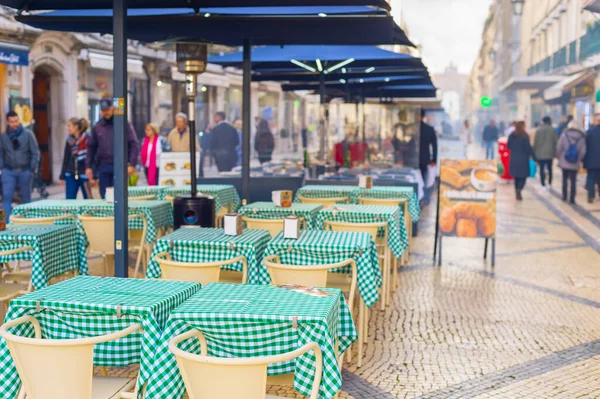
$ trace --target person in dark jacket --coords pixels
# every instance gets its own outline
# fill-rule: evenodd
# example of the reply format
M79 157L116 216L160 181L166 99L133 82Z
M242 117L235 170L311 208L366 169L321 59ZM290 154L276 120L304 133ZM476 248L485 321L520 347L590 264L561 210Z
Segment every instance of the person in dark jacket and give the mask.
M87 199L91 196L90 183L85 174L85 164L88 145L89 134L87 132L89 125L85 118L70 118L67 124L67 130L69 134L65 144L62 167L60 176L61 184L66 184L66 199L76 199L79 191L81 188L83 198Z
M563 121L557 126L556 131L559 137L565 131L568 125L574 118L572 115L568 115L565 119L565 117L563 117Z
M597 185L600 192L600 113L597 113L594 117L594 125L588 131L586 135L586 156L584 162L584 166L587 170L588 174L587 178L588 200L589 203L593 203L596 195L595 188Z
M425 110L421 110L421 117L420 131L419 144L419 166L424 182L427 182L427 176L428 166L430 165L434 166L437 162L437 150L438 152L437 137L435 131L432 126L428 125L426 122ZM425 204L429 204L430 194L431 187L425 187L423 200Z
M514 177L516 196L516 200L522 201L522 191L525 186L526 180L530 175L530 160L533 156L533 151L529 136L525 130L525 122L520 121L516 123L515 131L508 136L508 148L510 151L510 159L509 166L511 175Z
M100 105L102 118L93 128L90 136L88 140L88 151L86 155L86 176L90 181L94 181L94 176L93 167L96 167L101 198L105 197L106 187L114 187L114 168L113 164L114 152L114 132L113 119L114 111L112 98L105 97L101 100ZM128 174L130 175L134 173L139 154L139 147L137 137L134 129L132 125L128 123Z
M495 158L494 157L495 144L497 141L499 136L499 132L494 120L490 120L489 124L484 128L483 137L483 144L486 151L486 159L490 160Z
M7 112L7 121L8 127L6 133L0 134L0 169L2 173L1 179L2 183L2 206L5 212L6 220L10 217L13 198L17 185L20 187L20 194L24 203L31 203L31 181L40 160L40 153L36 139L33 133L29 130L24 128L20 122L19 117L14 111Z
M261 164L272 161L272 155L274 148L274 137L270 130L269 125L267 120L261 119L258 124L254 147L258 155L259 160Z
M236 166L237 158L236 147L238 146L239 142L237 130L226 121L226 116L224 112L217 112L214 117L215 123L211 133L211 140L210 145L211 153L215 160L219 172L226 172L230 171Z
M568 198L571 204L575 204L577 176L577 174L586 155L586 138L584 133L579 129L579 125L576 120L572 120L567 127L567 128L559 138L556 149L556 155L558 159L558 163L563 172L562 199L566 202ZM568 187L569 182L571 186L569 191Z
M558 138L555 131L552 127L551 119L548 115L543 118L543 124L537 131L535 135L533 147L535 159L539 163L540 173L541 185L550 189L552 184L553 174L553 165L552 165L555 155ZM548 186L546 186L546 169L548 173Z

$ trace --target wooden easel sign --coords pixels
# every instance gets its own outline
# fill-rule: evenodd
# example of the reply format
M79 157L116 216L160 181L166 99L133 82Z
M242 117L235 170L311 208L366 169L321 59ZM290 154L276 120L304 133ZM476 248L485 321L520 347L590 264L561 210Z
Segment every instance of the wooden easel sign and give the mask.
M492 239L492 266L495 265L496 206L497 194L498 171L496 162L491 160L442 159L440 165L440 182L438 188L438 203L436 221L436 231L434 249L434 259L438 255L438 265L441 265L442 255L442 237L477 238L485 238L484 260L487 256L488 241Z

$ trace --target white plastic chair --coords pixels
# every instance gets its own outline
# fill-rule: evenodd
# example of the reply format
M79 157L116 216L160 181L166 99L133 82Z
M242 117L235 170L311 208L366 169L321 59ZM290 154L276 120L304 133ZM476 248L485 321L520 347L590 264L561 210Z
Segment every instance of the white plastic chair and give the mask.
M57 340L43 339L39 322L34 316L24 316L7 322L0 327L0 337L5 339L22 383L19 398L36 399L103 399L120 397L119 393L133 388L136 380L128 378L102 377L93 377L93 355L94 345L116 340L142 330L142 325L137 323L117 332L97 337ZM31 322L35 331L35 338L21 337L10 333L7 329Z
M220 267L241 262L243 267L242 276L242 284L247 283L248 269L246 257L241 255L231 259L221 261L209 262L181 262L171 260L171 255L167 252L162 252L154 256L154 259L160 266L163 279L193 282L199 282L203 286L213 282L219 282L222 271Z
M269 364L277 363L292 360L312 350L315 356L315 370L310 399L318 399L323 365L321 348L315 343L309 343L293 351L279 355L244 358L220 358L208 356L207 342L204 336L200 331L193 329L172 339L169 343L169 350L174 354L190 399L265 399L265 395L267 383L267 368ZM177 347L178 343L194 337L200 341L201 349L201 355L196 355L182 350ZM276 396L266 396L267 399L281 398Z
M312 204L322 205L324 207L329 207L327 206L343 203L349 203L349 198L344 196L344 197L319 198L311 198L303 196L299 196L298 199L301 203Z

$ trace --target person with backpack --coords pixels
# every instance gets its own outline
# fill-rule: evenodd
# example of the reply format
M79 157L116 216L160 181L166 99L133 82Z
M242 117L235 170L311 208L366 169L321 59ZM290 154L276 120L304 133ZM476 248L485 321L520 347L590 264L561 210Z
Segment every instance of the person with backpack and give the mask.
M559 161L559 167L563 170L562 199L566 202L568 197L570 204L575 204L577 174L580 168L581 163L585 157L586 153L586 139L584 134L578 127L578 123L573 119L567 126L566 130L562 134L557 144L556 155ZM569 192L568 188L569 182L571 186Z

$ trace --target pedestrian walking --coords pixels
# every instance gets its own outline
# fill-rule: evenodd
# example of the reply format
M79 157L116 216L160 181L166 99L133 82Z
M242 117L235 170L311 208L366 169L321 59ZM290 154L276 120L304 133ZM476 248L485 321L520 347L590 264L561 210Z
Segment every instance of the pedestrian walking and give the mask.
M573 119L573 115L569 115L565 117L563 116L562 120L558 125L556 129L558 136L561 136L569 124Z
M259 160L261 164L272 161L272 155L275 145L274 141L274 137L269 127L268 121L265 119L261 119L258 124L254 147L258 155Z
M23 127L16 112L10 110L7 114L7 132L0 135L0 164L2 187L2 206L5 212L6 220L9 219L12 209L12 201L17 185L20 187L20 194L24 204L31 202L31 181L40 160L40 153L36 139L33 133L29 130Z
M556 153L556 146L558 141L558 137L552 125L551 118L547 116L543 118L543 124L537 131L535 135L533 149L535 158L539 166L541 185L549 189L551 188L553 176L553 167L552 162ZM548 174L548 186L546 186L546 170Z
M467 145L471 144L472 140L472 133L470 125L469 120L465 120L462 129L462 134L461 134L463 142L467 144Z
M588 203L593 203L596 195L596 185L600 193L600 112L594 115L594 125L586 132L586 154L584 162L584 166L587 170L588 174L587 179Z
M223 112L217 112L214 117L215 125L212 130L211 135L210 147L211 153L215 160L219 172L226 172L231 171L237 162L237 157L236 148L239 143L238 134L235 128L226 121L226 114Z
M556 153L559 163L559 167L563 170L562 187L562 199L566 202L568 197L570 204L575 204L576 188L576 178L582 162L586 154L586 139L584 133L578 129L578 124L576 120L571 120L566 129L560 137L557 144ZM568 189L570 183L570 192Z
M97 177L99 184L100 196L105 199L106 187L114 187L114 128L113 121L114 111L112 98L106 97L101 99L100 104L100 112L102 117L99 122L95 124L88 140L88 150L86 156L86 175L89 181L94 181L94 168L97 172ZM127 134L128 148L127 146L128 158L128 167L127 171L130 176L134 173L139 153L139 147L136 133L132 125L128 122Z
M486 151L486 159L490 160L495 158L494 157L495 143L497 142L499 135L498 129L495 124L495 120L490 120L488 125L484 128L483 137L483 145Z
M85 164L88 146L89 135L87 131L89 127L88 121L84 118L75 118L70 118L67 124L68 137L65 144L62 167L60 177L61 183L66 185L66 199L76 199L79 191L81 190L84 199L91 198L91 191L90 182L85 173L86 166Z
M437 150L438 152L437 137L435 131L432 126L426 123L426 114L422 109L421 114L420 132L419 143L419 167L426 186L427 186L427 178L429 166L435 166L437 162ZM430 194L432 186L424 188L424 193L423 200L424 204L429 204L430 200Z
M237 160L236 166L240 166L242 162L242 131L243 125L242 121L238 119L234 122L234 126L237 132L239 142L236 148Z
M190 140L189 133L188 118L185 113L180 112L176 114L175 121L175 127L168 133L167 140L172 152L190 152ZM197 151L199 146L197 141Z
M143 141L140 156L141 154L141 161L144 168L148 184L148 185L153 186L158 185L159 177L160 156L161 156L163 148L159 131L158 125L149 122L145 127L145 132L146 136Z
M514 177L516 198L518 201L522 201L522 190L525 188L526 180L530 175L530 160L533 155L533 150L530 142L530 138L525 129L525 122L520 121L515 123L515 131L509 135L507 145L510 152L510 157L509 166L511 175Z

